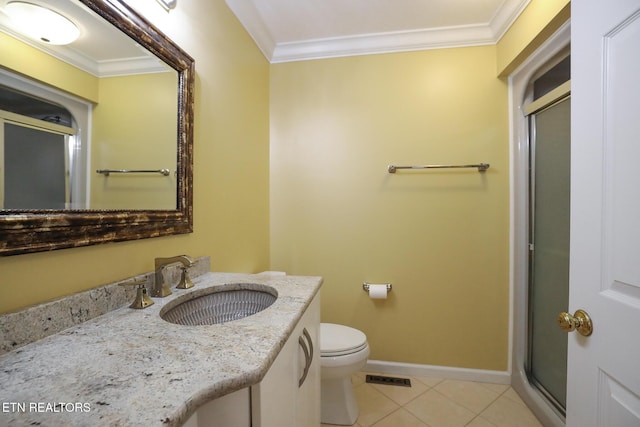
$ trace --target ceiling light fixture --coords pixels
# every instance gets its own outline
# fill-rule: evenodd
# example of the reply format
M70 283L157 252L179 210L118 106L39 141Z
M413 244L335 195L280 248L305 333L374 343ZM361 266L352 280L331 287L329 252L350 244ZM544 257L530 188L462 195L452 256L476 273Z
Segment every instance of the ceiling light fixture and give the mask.
M31 3L19 1L13 1L6 4L4 11L11 21L13 28L28 37L48 44L59 45L63 45L68 44L76 40L80 34L80 30L72 21L60 14L43 6Z

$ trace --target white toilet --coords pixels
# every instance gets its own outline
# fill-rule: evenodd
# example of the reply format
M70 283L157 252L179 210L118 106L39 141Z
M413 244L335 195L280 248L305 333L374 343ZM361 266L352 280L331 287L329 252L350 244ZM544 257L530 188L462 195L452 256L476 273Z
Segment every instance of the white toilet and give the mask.
M321 323L320 333L321 399L321 422L325 424L352 425L356 422L359 412L351 381L351 375L363 369L366 364L370 351L366 336L363 332L347 326L328 323Z

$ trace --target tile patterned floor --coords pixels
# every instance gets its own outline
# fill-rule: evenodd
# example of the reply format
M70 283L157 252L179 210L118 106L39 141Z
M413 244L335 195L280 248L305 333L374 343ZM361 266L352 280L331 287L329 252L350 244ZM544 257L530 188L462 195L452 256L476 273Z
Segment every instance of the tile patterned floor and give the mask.
M543 427L540 423L510 386L505 385L423 377L415 377L399 376L411 379L412 387L371 384L365 382L366 372L360 372L352 377L355 392L360 408L360 414L354 427ZM323 427L332 427L327 424L322 424Z

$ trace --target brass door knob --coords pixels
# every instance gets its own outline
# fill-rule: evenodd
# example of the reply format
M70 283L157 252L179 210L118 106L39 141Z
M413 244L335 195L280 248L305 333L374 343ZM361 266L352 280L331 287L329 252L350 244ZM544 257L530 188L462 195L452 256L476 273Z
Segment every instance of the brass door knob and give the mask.
M588 336L592 334L593 330L593 324L588 313L581 309L579 309L572 315L566 312L559 313L557 320L560 328L567 332L571 332L575 330L583 336Z

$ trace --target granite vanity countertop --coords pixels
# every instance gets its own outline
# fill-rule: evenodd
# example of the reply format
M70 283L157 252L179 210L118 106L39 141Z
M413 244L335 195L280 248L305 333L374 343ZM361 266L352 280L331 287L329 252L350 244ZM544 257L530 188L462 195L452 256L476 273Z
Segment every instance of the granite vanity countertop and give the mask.
M81 426L178 426L185 422L198 407L210 400L260 382L321 285L323 279L316 277L207 273L193 280L195 287L188 290L174 290L170 297L154 299L155 304L143 310L122 308L0 356L0 425ZM269 308L246 318L222 324L206 326L182 326L163 321L159 314L163 306L188 293L231 283L260 283L277 289L278 298Z

